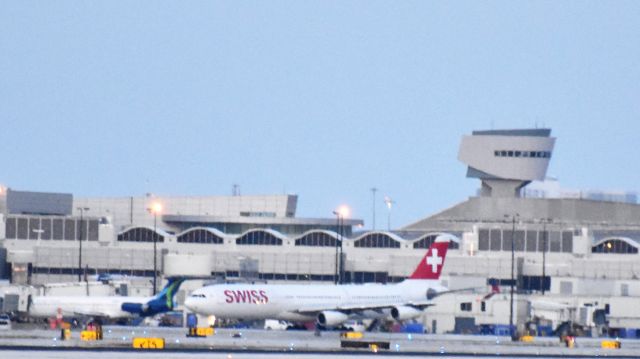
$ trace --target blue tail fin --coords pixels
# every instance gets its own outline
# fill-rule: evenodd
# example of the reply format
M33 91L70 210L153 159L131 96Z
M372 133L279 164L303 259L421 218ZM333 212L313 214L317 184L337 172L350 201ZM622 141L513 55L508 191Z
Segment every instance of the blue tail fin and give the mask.
M163 290L146 303L145 304L137 303L122 303L122 310L139 315L144 317L151 316L161 313L173 310L175 305L174 298L175 294L178 292L180 285L188 278L180 277L169 277L166 285Z
M145 313L146 316L150 316L158 313L165 312L173 310L175 305L174 298L185 278L173 277L169 277L166 285L161 292L157 294L154 298L147 303L148 308L147 309L148 314Z

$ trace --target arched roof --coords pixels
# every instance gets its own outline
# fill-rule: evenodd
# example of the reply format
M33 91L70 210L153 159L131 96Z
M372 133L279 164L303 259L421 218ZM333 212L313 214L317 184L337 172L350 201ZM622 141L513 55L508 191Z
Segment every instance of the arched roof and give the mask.
M420 236L415 239L411 240L412 243L417 242L431 236L436 236L436 240L438 236L444 236L448 238L451 241L459 244L461 239L457 236L450 233L444 232L430 232L432 233L427 233Z
M181 243L213 244L224 244L226 235L220 231L214 228L206 227L194 227L186 230L180 233L176 237L177 241Z
M241 238L247 234L254 232L264 232L273 235L273 236L282 240L286 240L289 239L289 238L280 232L272 229L266 228L253 228L255 229L250 229L244 232L235 238L237 239Z
M413 249L423 249L428 248L435 242L448 241L448 249L458 249L460 245L460 239L456 236L452 234L444 232L434 232L430 233L427 233L411 241Z
M400 243L405 243L408 241L393 232L385 231L369 231L371 232L366 232L358 236L351 239L352 241L356 241L361 239L364 237L374 234L381 234L387 236L392 239Z
M337 239L339 237L337 233L333 231L327 230L317 229L313 229L305 232L298 236L292 238L296 240L304 237L310 234L317 233L322 233ZM342 236L342 239L348 239L344 236Z
M215 228L210 227L198 226L196 227L192 227L185 230L177 234L176 233L176 237L183 235L196 230L203 230L211 233L221 238L226 238L228 235L221 231Z
M235 238L236 245L258 245L279 246L283 245L285 240L288 240L288 237L277 231L270 229L254 229L248 230L243 233L239 236Z
M173 234L158 228L155 229L151 227L147 226L133 226L135 227L130 227L118 233L116 237L118 242L165 242L165 240L169 238L173 238Z
M335 246L341 241L345 239L345 237L339 236L336 232L327 230L309 230L294 239L294 244L297 246L327 247L331 246Z
M133 227L128 227L122 230L121 232L117 233L117 235L120 235L136 229L146 229L154 233L154 228L151 226L131 226ZM168 232L160 228L155 228L155 233L162 236L166 238L174 236L174 234Z
M363 234L351 240L354 247L369 248L400 248L403 244L409 242L394 233L383 231L372 231Z

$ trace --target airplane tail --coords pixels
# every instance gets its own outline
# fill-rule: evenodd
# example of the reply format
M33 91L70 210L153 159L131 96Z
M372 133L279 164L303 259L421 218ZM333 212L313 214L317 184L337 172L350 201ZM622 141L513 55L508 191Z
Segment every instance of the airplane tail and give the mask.
M187 278L183 277L167 277L168 282L162 290L162 291L152 298L145 304L137 303L122 303L122 310L145 317L173 310L175 305L174 298L175 294L177 293L180 286Z
M153 315L157 313L169 311L173 310L175 305L174 299L175 295L178 292L180 285L187 279L183 277L167 277L168 282L167 283L160 293L159 293L151 300L147 303L149 312L156 312L148 315Z
M423 259L419 263L412 275L407 279L416 280L435 280L439 279L444 264L449 242L449 236L439 235L431 245Z

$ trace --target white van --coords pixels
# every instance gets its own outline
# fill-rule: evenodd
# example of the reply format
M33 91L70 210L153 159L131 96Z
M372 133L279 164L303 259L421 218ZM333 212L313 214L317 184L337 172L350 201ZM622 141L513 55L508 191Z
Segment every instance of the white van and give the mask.
M281 320L277 320L267 319L265 322L264 329L267 330L286 330L292 325L289 322Z

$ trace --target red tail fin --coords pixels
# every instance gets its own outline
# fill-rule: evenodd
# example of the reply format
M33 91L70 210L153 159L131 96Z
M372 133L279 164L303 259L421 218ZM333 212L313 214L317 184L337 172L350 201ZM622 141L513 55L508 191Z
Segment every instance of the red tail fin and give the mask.
M444 266L445 258L449 243L449 239L444 236L438 236L429 248L425 256L419 263L413 274L408 279L438 279Z

